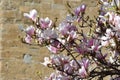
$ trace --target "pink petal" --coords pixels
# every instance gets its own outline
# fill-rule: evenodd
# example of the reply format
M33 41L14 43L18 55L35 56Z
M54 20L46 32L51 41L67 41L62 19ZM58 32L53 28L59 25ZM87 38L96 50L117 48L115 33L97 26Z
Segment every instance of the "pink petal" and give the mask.
M32 39L28 34L25 38L25 42L29 44L30 44Z
M31 36L33 36L35 33L35 28L32 26L31 26L26 29L26 33Z
M57 53L58 51L58 49L57 48L50 45L51 46L46 47L53 53Z

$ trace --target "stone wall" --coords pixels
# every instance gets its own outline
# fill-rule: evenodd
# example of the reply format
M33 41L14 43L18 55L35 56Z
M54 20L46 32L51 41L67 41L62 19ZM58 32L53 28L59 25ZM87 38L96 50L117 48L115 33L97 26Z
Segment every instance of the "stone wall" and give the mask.
M97 0L0 0L0 80L40 80L41 75L43 78L45 75L49 75L49 74L51 70L47 68L40 64L40 62L43 62L43 59L44 57L49 55L49 52L45 49L47 48L41 48L38 46L34 46L23 44L20 40L22 33L18 28L18 25L21 25L26 26L30 24L31 24L30 21L23 17L23 13L25 12L29 12L29 10L34 9L36 9L41 17L48 17L53 20L57 17L60 19L58 19L58 23L63 19L64 19L66 14L67 14L66 2L69 1L70 4L73 8L78 6L83 3L87 4L88 5L87 12L90 16L90 14L94 15L97 14ZM25 59L28 59L28 61L25 61Z

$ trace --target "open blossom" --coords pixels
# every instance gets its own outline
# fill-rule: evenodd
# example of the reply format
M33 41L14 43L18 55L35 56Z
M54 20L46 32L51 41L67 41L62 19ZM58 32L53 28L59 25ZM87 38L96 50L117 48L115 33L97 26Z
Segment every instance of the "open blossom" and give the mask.
M27 27L25 31L29 36L33 36L35 33L35 27L31 26Z
M24 16L34 21L35 22L36 22L37 16L37 11L34 9L32 10L28 13L24 13Z
M49 28L52 24L52 20L50 20L47 16L45 19L41 18L40 21L40 26L42 29Z
M75 69L73 70L78 70L79 68L79 67L75 60L71 60L70 63L70 65Z
M44 60L44 62L40 64L44 64L42 65L47 66L51 64L51 59L50 61L49 57L45 57Z
M108 29L110 28L106 29L106 33L104 34L108 37L110 37L114 36L114 31L113 33L112 29Z
M52 39L50 38L55 39L58 37L58 36L56 32L54 31L56 30L47 29L45 30L41 33L41 37L45 39Z
M73 25L65 22L63 22L59 25L58 29L63 36L69 35L71 31L73 31L72 33L72 35L74 31L78 31L77 30L76 26Z
M69 62L69 57L62 55L53 55L52 57L51 55L52 64L54 64L58 66L59 68L59 66L63 66L65 64Z
M64 23L59 24L58 30L63 34L61 35L66 35L68 31L68 27L69 23L68 23L62 22Z
M77 38L77 32L75 31L71 31L69 34L68 39L67 37L67 41L69 41L73 40Z
M81 62L81 66L84 66L85 70L86 68L87 70L90 63L89 59L83 58Z
M47 46L48 50L49 50L53 53L55 53L55 54L59 52L59 48L54 47L54 46L49 45Z
M24 39L26 43L31 44L32 39L31 36L27 35L26 35L25 39Z
M59 49L63 46L62 45L58 40L51 40L50 42L52 46L53 46Z
M78 74L80 77L80 78L84 78L88 76L87 72L84 66L80 66L82 67L80 68Z
M73 74L74 72L74 68L68 63L69 64L65 64L64 67L64 71L69 74Z

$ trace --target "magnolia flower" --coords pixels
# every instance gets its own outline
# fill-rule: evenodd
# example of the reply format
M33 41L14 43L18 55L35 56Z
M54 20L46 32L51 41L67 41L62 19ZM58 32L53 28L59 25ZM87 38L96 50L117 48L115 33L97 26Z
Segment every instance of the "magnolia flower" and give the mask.
M51 45L52 46L53 46L59 49L63 46L62 45L58 40L52 40L50 41Z
M42 65L47 66L51 64L51 59L50 61L49 57L44 57L44 62L40 64L44 64Z
M42 32L44 33L41 33L41 37L45 39L52 39L50 38L55 39L59 36L57 34L54 30L49 29L47 29Z
M56 53L54 54L58 53L59 49L53 46L50 45L45 47L49 48L47 49L53 53Z
M83 58L80 64L82 65L80 66L85 66L83 67L87 70L90 63L88 59L84 58Z
M80 6L75 9L75 15L78 16L80 16L78 15L82 12L85 12L86 7L87 6L83 4L83 5Z
M68 31L68 27L69 23L61 22L63 23L59 24L58 30L60 31L62 35L66 35Z
M62 65L62 60L60 56L59 55L57 56L53 55L52 57L51 55L52 64L59 66L58 67Z
M31 36L27 35L24 40L25 40L26 43L30 44L32 40Z
M86 8L86 6L87 5L83 4L81 6L81 12L85 12Z
M79 67L75 60L71 60L70 63L70 65L75 69L73 70L78 70Z
M108 37L110 37L114 35L113 31L109 28L107 29L106 30L105 36L106 35Z
M78 16L79 16L81 8L81 6L80 6L76 8L75 11L75 15Z
M49 28L52 24L52 20L50 20L47 16L45 19L41 18L40 21L40 25L42 29Z
M60 65L63 66L65 64L69 63L69 57L62 55L53 55L52 57L51 55L52 63L53 64L60 66Z
M57 39L60 43L65 44L66 40L65 42L65 39L57 38Z
M69 74L73 74L74 72L74 68L69 64L65 64L64 67L64 71Z
M31 26L29 27L27 27L25 31L29 36L33 36L35 33L35 27Z
M109 37L103 36L101 38L101 45L104 46L108 46L109 42Z
M78 31L77 30L76 26L73 25L65 22L61 22L63 23L59 24L58 30L60 31L63 36L69 35L71 31L73 31L72 34L74 31Z
M82 78L84 78L88 76L88 75L84 66L80 66L82 67L79 69L78 75Z
M77 34L76 31L71 31L69 34L68 39L67 37L67 41L69 41L73 40L77 38Z
M32 10L28 13L24 13L23 15L28 18L34 21L35 22L36 22L37 16L37 11L34 9Z

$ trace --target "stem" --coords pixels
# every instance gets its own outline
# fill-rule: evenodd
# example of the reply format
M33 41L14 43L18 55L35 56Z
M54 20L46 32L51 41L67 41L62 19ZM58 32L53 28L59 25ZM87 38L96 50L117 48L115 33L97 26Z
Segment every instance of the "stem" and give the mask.
M75 60L79 67L81 67L81 66L76 59L68 49L63 45L64 47L72 58Z

